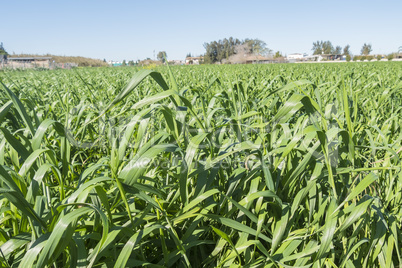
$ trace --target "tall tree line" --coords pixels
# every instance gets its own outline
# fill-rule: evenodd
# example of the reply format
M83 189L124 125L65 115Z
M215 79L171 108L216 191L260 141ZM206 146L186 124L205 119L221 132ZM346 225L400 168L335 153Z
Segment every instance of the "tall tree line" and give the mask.
M241 52L242 53L253 55L262 55L266 54L270 52L265 42L258 39L247 39L241 40L237 38L230 37L228 38L224 38L223 40L213 41L209 43L204 43L204 47L206 51L204 58L205 63L213 63L220 62L224 59L227 59L231 56ZM243 49L238 49L241 47Z
M350 45L346 45L342 50L342 47L340 46L336 46L334 47L330 41L321 41L323 40L319 41L313 42L313 48L312 46L313 55L326 54L332 54L339 55L341 54L346 55L350 55ZM342 52L343 49L343 54Z
M330 41L321 41L323 40L319 41L313 42L313 46L312 49L314 55L325 54L333 54L340 55L341 53L344 55L351 55L350 46L348 43L343 49L343 54L342 52L342 48L343 47L339 46L334 47ZM369 55L372 51L372 46L373 45L364 43L364 44L361 50L361 55Z

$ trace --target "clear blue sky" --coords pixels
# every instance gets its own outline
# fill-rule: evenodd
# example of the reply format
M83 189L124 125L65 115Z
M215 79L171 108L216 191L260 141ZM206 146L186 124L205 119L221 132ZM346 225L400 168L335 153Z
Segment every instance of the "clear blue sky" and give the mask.
M311 53L312 43L318 40L330 40L334 46L350 44L352 53L359 54L363 43L372 43L373 53L388 53L396 51L402 44L402 1L356 1L352 0L328 1L240 1L232 0L174 1L135 1L71 0L67 1L45 0L11 0L1 2L0 23L0 40L8 52L43 54L47 53L70 56L84 56L94 58L112 60L133 60L151 58L160 51L166 51L169 59L182 59L190 52L196 55L205 53L203 43L230 37L241 38L258 38L266 42L268 47L275 51L279 50L284 54L297 53Z

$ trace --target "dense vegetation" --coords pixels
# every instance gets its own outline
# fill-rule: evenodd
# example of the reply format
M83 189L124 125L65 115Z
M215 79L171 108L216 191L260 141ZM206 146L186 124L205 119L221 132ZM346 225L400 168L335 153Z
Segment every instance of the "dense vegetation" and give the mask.
M5 267L222 267L393 267L401 265L402 183L401 161L402 117L402 68L399 62L377 62L371 63L210 66L182 66L169 69L160 66L157 72L133 68L6 72L0 73L1 86L0 131L0 266Z
M226 61L230 61L230 58L236 55L241 58L248 56L266 55L272 52L264 41L257 39L251 39L247 38L243 40L240 40L236 38L230 37L222 40L214 41L209 42L211 43L204 43L204 47L206 51L203 59L207 64L220 63ZM242 61L236 61L236 63L240 63ZM247 62L244 59L243 63Z
M97 67L105 66L109 65L105 62L99 59L94 59L85 57L77 56L62 56L47 54L43 55L23 54L14 54L16 55L12 55L8 58L19 57L52 57L52 61L56 63L74 63L78 64L79 67Z

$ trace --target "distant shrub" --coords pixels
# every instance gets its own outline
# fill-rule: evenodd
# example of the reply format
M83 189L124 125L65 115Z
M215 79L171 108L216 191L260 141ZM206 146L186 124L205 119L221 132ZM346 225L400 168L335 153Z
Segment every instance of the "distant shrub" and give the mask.
M394 55L393 54L389 54L387 57L388 61L391 61L394 57Z
M377 55L377 57L376 57L379 62L382 58L382 56L381 55Z
M348 55L346 55L346 61L349 62L351 61L351 57L348 53Z

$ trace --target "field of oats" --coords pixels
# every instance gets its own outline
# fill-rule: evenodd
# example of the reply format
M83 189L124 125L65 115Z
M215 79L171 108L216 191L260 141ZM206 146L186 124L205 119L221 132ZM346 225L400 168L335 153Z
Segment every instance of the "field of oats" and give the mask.
M401 267L402 227L402 62L378 62L378 63L253 65L159 67L154 71L131 67L42 71L2 71L0 75L0 267L326 267Z

